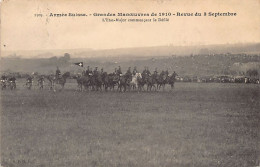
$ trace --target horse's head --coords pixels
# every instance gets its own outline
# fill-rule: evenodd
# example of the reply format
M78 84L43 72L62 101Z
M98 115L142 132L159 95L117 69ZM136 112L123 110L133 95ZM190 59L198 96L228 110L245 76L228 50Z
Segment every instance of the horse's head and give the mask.
M142 74L140 73L136 73L136 77L138 78L142 78Z

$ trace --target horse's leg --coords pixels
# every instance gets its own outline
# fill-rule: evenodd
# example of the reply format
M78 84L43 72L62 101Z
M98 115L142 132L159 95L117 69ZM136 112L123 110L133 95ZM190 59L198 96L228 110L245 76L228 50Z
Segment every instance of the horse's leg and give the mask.
M104 90L107 91L107 83L104 83Z
M125 83L124 88L124 92L126 92L127 86Z
M163 91L165 91L165 84L161 85L163 86Z

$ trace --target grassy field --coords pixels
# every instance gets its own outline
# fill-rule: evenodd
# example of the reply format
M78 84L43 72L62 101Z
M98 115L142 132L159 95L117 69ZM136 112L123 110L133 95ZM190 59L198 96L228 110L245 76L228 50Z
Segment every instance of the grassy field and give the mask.
M128 92L124 93L116 92L75 92L76 86L71 83L65 86L65 90L57 93L46 90L26 90L21 84L16 91L7 90L1 91L1 164L5 167L19 166L34 167L67 167L77 166L81 167L102 166L114 167L127 166L154 167L188 167L192 166L201 167L244 167L257 166L259 157L259 125L260 119L259 115L260 85L230 84L177 83L174 91L156 92Z

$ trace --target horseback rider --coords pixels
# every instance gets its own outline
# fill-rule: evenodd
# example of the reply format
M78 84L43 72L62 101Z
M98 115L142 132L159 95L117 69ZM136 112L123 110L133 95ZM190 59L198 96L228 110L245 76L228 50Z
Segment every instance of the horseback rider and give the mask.
M119 65L117 72L117 76L118 74L120 76L122 73L121 68Z
M41 75L38 80L38 86L40 86L40 89L43 89L44 81L44 77L45 76Z
M117 69L116 67L113 74L116 75L117 75Z
M169 75L168 68L165 72L166 76L168 76Z
M175 79L177 75L178 74L174 71L172 75L174 79Z
M126 73L127 74L132 74L131 71L131 67L129 67Z
M98 67L95 67L94 71L93 72L93 76L96 77L98 76L99 70L98 72Z
M156 67L153 74L153 78L157 80L158 78L158 72Z
M129 67L125 75L128 77L126 78L131 78L132 74L131 71L131 67Z
M146 75L150 75L149 76L151 75L151 71L150 73L148 66L146 70Z
M147 72L146 67L145 65L144 71L143 69L142 75L146 75Z
M154 75L157 76L158 74L157 68L155 68Z
M57 79L61 78L61 71L60 71L58 66L57 65L56 73L56 77Z
M137 67L135 66L132 73L134 75L138 72L137 69Z
M88 75L88 76L92 76L93 75L92 68L89 68Z
M90 67L88 66L87 65L87 69L85 73L86 76L89 76L90 71Z
M7 82L7 77L4 73L1 77L1 81L5 82L6 80Z
M38 82L43 82L44 81L44 77L45 76L41 75L38 80Z
M33 81L32 75L31 77L30 74L27 78L27 83L32 83Z
M163 69L161 73L160 72L160 76L161 76L165 75L165 71Z
M15 76L11 76L9 79L9 81L11 81L15 83L16 81L16 80Z
M1 81L2 89L6 88L7 84L7 79L8 79L6 75L4 73L1 77Z

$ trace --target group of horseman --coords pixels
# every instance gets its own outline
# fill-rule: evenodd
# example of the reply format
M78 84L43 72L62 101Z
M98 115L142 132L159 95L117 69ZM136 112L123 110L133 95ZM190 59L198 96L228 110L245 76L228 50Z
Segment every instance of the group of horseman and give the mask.
M16 87L16 77L14 75L10 75L8 76L5 74L4 73L1 77L1 83L2 89L7 89L5 88L10 87L11 89L15 89ZM33 82L33 78L35 78L31 75L29 75L26 77L26 81L25 86L29 89L31 89ZM39 76L38 80L38 84L40 87L40 89L43 89L43 85L44 81L45 80L43 75L41 76Z
M15 89L16 87L16 80L15 76L10 76L8 77L7 75L3 74L1 77L1 81L2 89L8 88L7 87L8 85L11 89Z
M130 66L124 75L122 72L121 66L116 67L113 73L106 73L102 67L100 71L99 70L97 66L92 72L92 68L88 65L87 69L82 72L82 76L84 76L90 78L90 83L91 81L92 86L99 83L100 86L109 87L113 87L117 85L117 86L121 88L120 86L129 86L129 84L132 80L132 78L140 71L138 71L136 66L135 66L132 71ZM150 72L148 67L145 67L142 73L140 73L142 78L143 84L147 84L148 86L146 79L149 78L153 78L154 82L158 87L158 84L163 83L160 80L161 77L163 81L163 76L169 77L169 73L168 70L164 71L163 70L160 74L157 70L157 67L154 71L153 74ZM7 87L8 86L12 85L12 88L16 88L16 80L15 76L8 76L4 75L1 77L2 89ZM28 75L26 79L26 85L28 89L31 89L34 77L32 75ZM42 90L43 88L43 83L45 82L45 78L42 74L38 79L38 85ZM58 82L62 77L59 67L57 67L55 76L55 80ZM171 76L175 77L178 75L174 72ZM108 77L107 83L106 84L105 78Z
M97 80L98 76L100 76L102 84L105 88L110 87L110 88L115 86L117 85L121 90L121 86L123 86L125 90L126 88L124 87L130 86L130 82L131 82L133 77L138 73L139 73L136 66L135 66L132 71L130 66L124 75L119 65L118 68L115 68L114 72L109 74L106 71L105 73L103 68L101 68L100 72L97 66L92 72L92 69L89 65L86 70L82 71L82 76L87 77L89 78L88 82L86 82L88 86L92 86L92 89L95 85L95 80ZM159 74L156 68L153 74L150 72L148 67L145 67L143 71L140 76L143 78L142 81L143 85L145 84L149 85L147 80L151 79L150 85L156 87L153 85L157 84L157 88L160 88L160 86L169 82L163 81L169 78L169 74L168 70L164 71L163 71ZM174 80L172 80L172 84L174 84L175 77L178 75L175 72L170 76L174 78ZM78 82L80 86L78 86L82 88L82 83ZM108 77L107 81L108 81L106 84L106 77ZM165 78L162 77L165 76Z
M100 71L99 72L98 67L94 67L96 68L92 71L92 67L91 69L90 66L88 66L86 71L83 71L82 74L84 76L95 76L99 74L103 74L104 72L103 68L102 67ZM125 75L131 77L129 76L133 76L137 73L138 73L136 65L131 73L131 67L129 67L125 74ZM123 74L120 66L119 65L117 69L116 67L113 73L114 75L118 75L119 76ZM142 73L143 76L150 76L152 75L151 72L150 72L148 67L145 67L145 68ZM168 77L169 73L167 69L166 71L163 71L159 74L162 75L167 75ZM56 74L57 78L58 77L60 76L60 71L61 70L57 69ZM154 72L154 74L155 76L159 75L157 69L157 67ZM174 75L178 75L175 72L174 70Z

